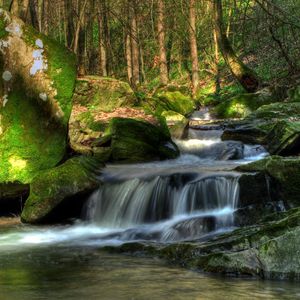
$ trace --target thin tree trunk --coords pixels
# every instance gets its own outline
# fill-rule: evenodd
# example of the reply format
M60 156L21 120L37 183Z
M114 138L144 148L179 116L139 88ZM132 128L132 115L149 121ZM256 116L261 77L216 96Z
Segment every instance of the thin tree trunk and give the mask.
M160 68L160 76L161 82L163 85L167 85L169 80L168 74L167 59L165 44L165 36L164 15L164 11L165 9L164 0L158 0L158 17L157 24L158 36L159 48Z
M131 13L132 11L131 18L131 44L132 64L132 84L135 88L140 82L140 76L139 55L138 34L138 32L137 17L135 8L136 4L135 0L130 2L131 6Z
M39 31L41 31L39 25L39 13L38 0L30 0L29 6L30 10L31 22L32 26Z
M82 6L79 11L79 17L76 25L76 29L74 37L73 50L73 52L77 54L78 52L78 45L80 30L82 26L82 22L84 17L85 9L88 2L88 0L85 0Z
M43 21L42 28L42 32L47 35L48 35L49 31L49 0L43 0L42 11L42 23Z
M3 0L0 0L0 6L2 9L3 5Z
M18 0L12 0L12 1L10 5L9 11L14 15L17 16L19 16L19 7Z
M132 61L131 44L131 40L130 35L128 32L126 35L126 52L127 70L127 74L129 83L132 84Z
M219 45L223 56L227 64L230 69L232 74L240 84L244 87L246 91L251 92L255 92L259 87L259 81L257 77L253 71L244 64L241 60L235 53L229 41L223 28L224 27L223 20L222 0L214 0L214 19L216 28L216 32Z
M99 9L98 14L98 24L99 44L99 71L100 75L105 77L108 76L107 67L107 56L105 38L104 29L103 14L103 10Z
M192 65L192 75L193 95L195 95L196 94L199 83L199 69L198 54L197 45L196 24L196 9L195 4L196 6L196 0L190 0L189 11L189 23L190 21L189 28L190 46Z
M215 94L218 95L219 95L221 87L220 86L220 69L219 65L220 61L219 54L219 48L217 36L217 32L215 26L213 31L214 41L214 46L215 66L215 71L214 69L215 77Z

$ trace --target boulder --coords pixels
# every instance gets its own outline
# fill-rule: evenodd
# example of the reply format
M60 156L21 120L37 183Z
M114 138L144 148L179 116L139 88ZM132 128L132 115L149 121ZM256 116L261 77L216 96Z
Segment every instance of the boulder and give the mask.
M154 101L156 101L156 114L160 114L164 111L168 111L168 110L176 112L184 116L188 116L190 114L194 111L196 106L195 103L191 97L183 94L179 91L158 91L154 96Z
M97 179L97 173L103 165L98 159L90 157L75 157L70 159L58 167L44 171L41 171L39 175L34 178L30 186L30 195L26 202L21 216L22 222L34 224L66 221L70 217L80 217L81 212L83 205L89 194L99 187L99 182Z
M188 120L185 116L173 111L163 111L161 115L163 117L166 119L166 123L170 131L172 137L179 139L183 138L187 133L187 126L189 121Z
M267 104L272 103L274 100L272 94L267 88L256 93L243 94L239 94L221 103L214 108L213 113L220 118L243 118L249 115L260 107Z
M106 132L109 126L110 120L115 117L133 118L139 120L144 120L154 124L159 124L158 120L151 114L146 114L143 109L137 106L137 98L128 83L107 77L87 76L77 80L73 100L73 107L71 117L69 123L69 139L71 148L76 152L82 154L101 154L105 156L109 156L109 147L106 147Z
M179 155L179 151L176 145L171 140L168 130L151 124L147 122L132 119L118 118L112 119L110 124L111 144L111 160L121 162L140 162L161 159L170 159L175 158Z
M283 200L287 207L296 207L300 206L300 159L297 157L289 157L285 158L278 156L273 156L247 165L243 165L237 168L238 171L247 172L260 172L266 174L275 180L278 184L278 199Z
M26 25L19 19L0 9L0 182L11 182L18 181L22 183L29 183L38 172L53 167L59 163L65 155L67 144L67 129L72 103L72 97L76 73L75 59L71 52L45 36L38 33L31 27Z
M246 143L257 144L263 144L272 155L284 155L282 156L297 155L300 153L299 149L300 139L299 133L300 123L299 113L300 111L300 103L271 103L273 104L263 106L241 121L232 121L227 127L222 136L222 140L239 140Z

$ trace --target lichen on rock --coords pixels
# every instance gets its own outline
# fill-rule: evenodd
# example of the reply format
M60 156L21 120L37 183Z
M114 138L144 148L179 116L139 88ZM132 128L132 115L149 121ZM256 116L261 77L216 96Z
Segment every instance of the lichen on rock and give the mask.
M40 34L17 18L2 9L0 15L0 73L1 77L0 88L0 182L17 181L29 183L37 171L53 167L59 163L65 154L67 143L67 127L72 105L72 97L76 74L76 66L74 57L69 51L59 44ZM30 72L38 65L42 67L37 68L34 72Z

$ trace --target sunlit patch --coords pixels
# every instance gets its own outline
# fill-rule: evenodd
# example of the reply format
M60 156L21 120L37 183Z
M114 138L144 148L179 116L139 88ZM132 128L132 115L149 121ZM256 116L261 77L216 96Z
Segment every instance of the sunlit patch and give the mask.
M41 39L37 39L35 43L36 46L40 48L43 48L44 47L43 42Z
M13 156L9 158L9 163L11 164L12 168L18 171L20 171L26 168L27 165L27 161L16 156Z
M48 66L46 62L44 61L43 54L44 50L40 49L36 50L34 50L32 54L33 60L34 58L33 64L30 70L30 75L34 76L37 72L47 70Z
M229 109L230 112L235 112L233 113L237 114L241 116L245 116L248 115L251 111L243 104L239 103L235 103L231 105Z
M22 29L20 25L21 24L19 24L14 21L12 23L8 25L5 29L7 32L19 37L21 37L23 32L22 33Z
M48 100L48 97L46 93L40 93L39 96L39 98L45 102Z

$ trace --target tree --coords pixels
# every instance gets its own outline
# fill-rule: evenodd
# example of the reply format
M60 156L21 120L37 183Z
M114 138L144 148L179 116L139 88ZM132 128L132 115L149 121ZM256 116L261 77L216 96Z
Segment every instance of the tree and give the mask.
M195 4L196 6L196 1L194 0L190 0L189 5L189 30L190 48L192 64L192 78L193 92L194 96L196 94L199 83L199 69L198 54L197 45L196 24L196 9Z
M247 92L256 92L260 84L258 79L254 72L242 62L242 60L237 56L232 47L229 40L226 35L224 28L223 15L222 0L214 0L214 19L216 31L216 36L223 56L226 63L230 69L232 74L236 79L244 88Z
M161 82L163 85L167 85L169 80L168 71L167 61L167 57L165 45L165 36L164 15L164 11L165 9L164 4L164 0L158 0L157 3L158 6L157 11L158 15L157 22L158 40L159 46L160 69L160 76Z

